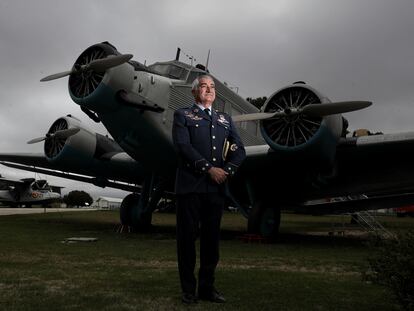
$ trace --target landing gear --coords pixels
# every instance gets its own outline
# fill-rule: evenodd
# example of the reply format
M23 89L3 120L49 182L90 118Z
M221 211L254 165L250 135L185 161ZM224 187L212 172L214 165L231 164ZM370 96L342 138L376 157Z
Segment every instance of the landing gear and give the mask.
M265 237L270 238L276 238L279 232L281 213L280 208L274 207L269 207L269 204L265 204L261 202L256 202L252 209L248 219L248 229L249 233L259 234Z
M136 229L140 231L146 231L151 227L152 213L144 210L141 200L141 195L137 193L128 194L124 199L121 204L120 211L120 217L121 225L130 227Z
M262 213L260 224L260 232L263 236L271 238L275 238L278 234L279 232L281 213L280 209L270 208L265 208Z
M134 231L147 231L151 228L152 214L154 210L155 210L163 192L165 187L165 181L160 180L152 174L146 177L143 184L141 193L134 193L127 195L121 203L120 212L120 217L121 225L130 228Z

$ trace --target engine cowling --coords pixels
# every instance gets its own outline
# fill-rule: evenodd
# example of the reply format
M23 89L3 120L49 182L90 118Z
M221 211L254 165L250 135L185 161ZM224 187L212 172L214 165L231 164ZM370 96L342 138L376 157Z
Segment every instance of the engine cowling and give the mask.
M127 90L131 89L134 81L134 66L128 62L121 65L109 69L104 72L89 71L77 73L72 73L69 78L69 92L71 97L74 102L84 107L97 112L110 112L117 108L117 102L116 95L119 90ZM89 64L93 60L102 59L111 56L121 55L116 48L108 42L104 42L91 46L81 53L74 63L74 68Z
M75 159L82 159L83 165L87 164L83 159L92 159L95 152L97 143L96 134L90 131L82 126L80 120L79 120L69 115L60 118L55 121L48 130L48 134L52 134L60 130L64 130L72 128L78 128L81 130L74 135L66 138L57 137L53 137L45 140L44 151L46 158L51 162L72 166Z
M332 161L334 157L337 142L342 132L342 128L343 124L341 115L333 115L322 117L308 116L304 114L295 114L289 115L290 110L304 107L311 104L325 103L329 103L330 100L317 91L302 82L298 82L281 89L272 94L263 105L262 112L269 112L284 111L287 113L286 117L265 120L261 121L261 128L262 136L272 149L287 154L298 153L302 156L311 159L316 159Z
M94 176L93 183L98 186L103 187L107 186L109 180L113 180L130 183L141 183L144 175L142 166L127 155L115 141L109 137L95 132L82 125L80 120L70 115L67 115L56 120L51 126L45 138L44 151L46 159L50 162L50 165L44 166L48 169L89 176ZM52 135L58 131L63 131L72 128L80 129L70 136L63 138L66 135ZM117 187L121 189L131 189L127 188Z

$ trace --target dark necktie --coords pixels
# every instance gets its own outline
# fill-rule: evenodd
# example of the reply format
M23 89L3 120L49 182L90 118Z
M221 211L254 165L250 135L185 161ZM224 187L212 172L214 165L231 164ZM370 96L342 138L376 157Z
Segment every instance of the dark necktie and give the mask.
M204 111L210 118L210 109L209 108L205 108Z

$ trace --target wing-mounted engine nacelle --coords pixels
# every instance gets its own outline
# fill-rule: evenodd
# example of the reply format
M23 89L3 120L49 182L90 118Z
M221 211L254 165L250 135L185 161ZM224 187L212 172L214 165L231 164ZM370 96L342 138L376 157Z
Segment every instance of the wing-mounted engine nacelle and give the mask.
M117 93L121 90L131 90L134 84L135 70L132 62L127 62L108 68L105 67L111 66L106 64L93 70L83 71L73 69L85 67L93 61L121 55L114 46L107 42L103 42L91 46L81 53L77 59L72 69L73 73L69 76L69 92L71 97L74 102L86 108L98 112L110 112L117 108Z
M323 163L332 162L334 158L337 142L342 132L343 122L340 114L329 115L324 117L316 116L311 116L301 113L294 113L295 110L302 109L309 104L328 103L331 101L317 91L302 82L297 82L293 84L277 91L270 96L262 107L262 112L269 112L284 111L286 116L262 120L261 123L261 130L263 137L272 149L291 157L294 154L299 155L301 159L314 161L317 160Z
M94 133L82 126L80 120L69 115L57 119L51 126L46 136L47 137L44 144L44 152L46 157L50 162L62 165L67 165L68 167L77 166L82 166L86 167L91 163L88 163L92 160L97 148L97 142L96 133ZM59 131L61 132L70 129L75 129L79 129L79 131L68 137L63 137L53 134Z

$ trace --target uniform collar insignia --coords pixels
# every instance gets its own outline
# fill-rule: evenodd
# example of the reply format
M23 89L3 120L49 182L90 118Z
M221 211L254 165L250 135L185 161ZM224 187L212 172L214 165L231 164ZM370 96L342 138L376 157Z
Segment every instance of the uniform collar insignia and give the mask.
M195 103L192 108L192 110L193 114L197 115L198 120L204 119L209 120L211 120L210 117L205 114L203 110L201 110Z

